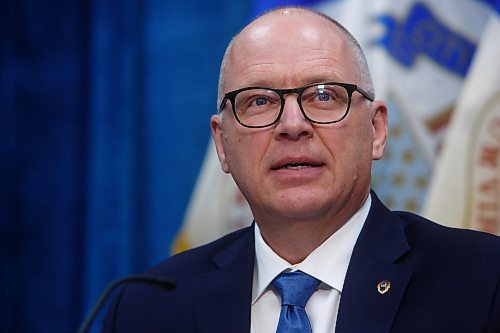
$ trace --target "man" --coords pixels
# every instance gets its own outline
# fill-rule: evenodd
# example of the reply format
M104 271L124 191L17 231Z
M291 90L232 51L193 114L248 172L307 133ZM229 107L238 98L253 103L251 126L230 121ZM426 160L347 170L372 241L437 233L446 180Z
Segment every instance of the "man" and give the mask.
M287 7L275 10L258 18L242 30L229 44L222 63L219 86L219 114L212 117L211 127L222 169L231 174L250 206L256 222L252 226L233 233L205 246L174 256L149 271L148 275L169 277L177 283L176 291L164 292L152 286L130 285L120 293L108 314L105 330L111 332L415 332L500 332L500 240L496 237L476 232L445 228L412 214L389 211L370 190L371 162L382 157L387 139L387 108L383 101L376 100L364 56L357 42L342 26L321 14L304 9ZM290 300L289 289L296 293Z

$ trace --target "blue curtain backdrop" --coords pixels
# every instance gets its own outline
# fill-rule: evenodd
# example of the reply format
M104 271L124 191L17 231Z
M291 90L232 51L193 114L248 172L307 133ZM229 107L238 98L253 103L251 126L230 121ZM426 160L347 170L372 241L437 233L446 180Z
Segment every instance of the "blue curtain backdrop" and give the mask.
M217 0L148 1L130 0L121 1L7 0L0 5L0 238L0 332L73 332L107 282L120 276L141 271L169 255L170 245L179 227L205 152L209 136L209 116L215 112L218 66L229 38L248 20L249 9L246 1Z

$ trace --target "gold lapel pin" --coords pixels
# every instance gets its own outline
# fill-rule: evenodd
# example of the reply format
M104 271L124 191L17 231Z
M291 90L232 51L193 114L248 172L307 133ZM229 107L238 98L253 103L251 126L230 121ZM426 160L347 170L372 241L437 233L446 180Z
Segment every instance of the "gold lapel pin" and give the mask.
M379 294L383 295L389 291L391 287L391 282L387 280L383 280L377 284L377 290Z

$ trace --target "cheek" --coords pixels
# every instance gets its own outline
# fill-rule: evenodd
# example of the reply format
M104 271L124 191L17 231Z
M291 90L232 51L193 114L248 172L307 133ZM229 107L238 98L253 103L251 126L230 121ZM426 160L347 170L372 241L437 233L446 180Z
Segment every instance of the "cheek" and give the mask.
M235 176L243 172L243 176L247 173L259 167L259 162L263 153L261 141L259 137L250 133L231 132L224 136L224 144L226 153L226 157L231 173Z
M261 162L263 158L265 150L263 150L259 140L251 138L251 136L242 136L235 138L225 138L224 143L226 147L226 158L230 173L241 192L249 202L254 202L256 194L258 196L259 191L262 187L264 175Z
M333 160L335 169L341 169L335 171L343 173L351 171L365 165L371 161L372 151L372 144L370 128L369 128L364 124L359 124L359 126L350 126L346 125L337 127L323 132L321 136L322 140L327 148Z

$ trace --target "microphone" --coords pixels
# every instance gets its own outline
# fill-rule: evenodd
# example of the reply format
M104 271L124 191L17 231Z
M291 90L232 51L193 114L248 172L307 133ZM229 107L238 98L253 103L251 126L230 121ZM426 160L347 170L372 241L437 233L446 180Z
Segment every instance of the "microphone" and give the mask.
M133 283L142 283L154 286L161 288L165 290L171 290L175 289L175 284L171 281L165 278L159 277L152 277L141 275L133 275L120 278L115 280L108 284L91 310L78 330L77 333L85 333L89 331L99 311L107 299L110 293L117 287L124 284Z

